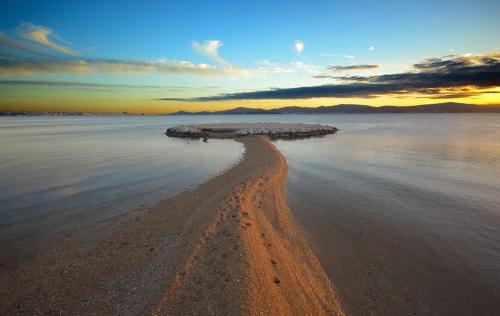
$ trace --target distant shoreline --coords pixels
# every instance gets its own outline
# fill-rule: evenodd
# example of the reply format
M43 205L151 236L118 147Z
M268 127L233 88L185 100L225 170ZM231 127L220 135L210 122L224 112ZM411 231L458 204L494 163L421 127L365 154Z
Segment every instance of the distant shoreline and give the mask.
M238 115L277 114L392 114L415 113L500 113L500 105L484 105L457 103L450 102L446 103L429 104L413 106L383 106L377 107L365 105L353 104L340 104L331 106L309 107L302 107L292 106L273 109L248 108L240 107L228 110L218 111L202 111L198 112L180 111L172 113L147 114L143 113L113 112L43 112L21 111L0 111L0 116L101 116L141 116L150 115L154 116L173 115L218 115L222 114L227 115L231 114Z

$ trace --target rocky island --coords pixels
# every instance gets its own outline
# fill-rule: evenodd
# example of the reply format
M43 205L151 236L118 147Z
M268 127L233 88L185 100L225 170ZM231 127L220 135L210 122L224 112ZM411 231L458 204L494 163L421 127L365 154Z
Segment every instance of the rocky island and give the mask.
M333 134L339 131L336 127L326 125L316 124L288 123L223 123L219 124L182 125L166 129L166 136L180 137L203 138L231 138L252 135L264 135L273 138L300 138L317 136L321 136L329 134Z

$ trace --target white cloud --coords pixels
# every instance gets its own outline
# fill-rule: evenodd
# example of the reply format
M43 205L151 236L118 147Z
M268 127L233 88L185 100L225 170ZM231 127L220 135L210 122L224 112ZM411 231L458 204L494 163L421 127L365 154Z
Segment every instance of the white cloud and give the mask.
M370 46L369 49L369 51L372 51L376 48L374 46Z
M47 27L34 25L30 23L26 23L21 26L21 36L26 39L33 42L50 48L54 50L58 51L67 55L77 55L77 53L72 49L58 44L54 42L54 38L53 31Z
M220 67L217 67L217 73L221 74L230 75L248 75L253 74L251 70L240 68L231 64L222 58L219 54L218 49L224 44L218 40L207 40L201 43L194 41L192 44L193 49L199 54L208 57L214 61Z
M304 41L298 40L296 42L295 40L294 48L295 52L300 55L303 51L305 46L303 42Z
M192 44L193 49L199 54L203 55L208 57L218 64L221 65L228 65L227 61L224 60L219 54L218 49L222 46L222 42L218 40L208 40L201 43L194 41Z

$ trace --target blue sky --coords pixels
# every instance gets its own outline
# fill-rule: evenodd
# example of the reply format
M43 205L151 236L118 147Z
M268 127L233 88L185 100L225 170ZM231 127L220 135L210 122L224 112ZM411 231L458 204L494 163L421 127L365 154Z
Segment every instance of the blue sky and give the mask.
M202 58L191 50L191 42L217 38L224 43L224 55L235 63L248 63L263 59L282 61L294 60L293 49L279 49L289 47L298 38L307 44L303 57L321 61L320 57L313 54L326 53L350 54L360 58L373 58L366 48L375 46L380 57L391 59L404 57L421 58L434 54L445 53L450 49L466 53L473 49L479 51L492 50L500 41L498 33L500 26L500 1L492 1L321 1L317 2L301 1L218 1L214 3L207 1L152 1L147 4L135 1L2 1L0 26L1 30L15 30L22 21L50 27L60 36L88 55L113 58L151 58L168 57L172 59L190 59L201 62Z
M250 70L261 68L281 67L287 71L267 71L256 80L254 76L200 76L181 73L141 73L127 74L102 71L90 71L83 74L68 71L49 72L37 71L31 75L7 72L3 79L75 81L103 83L210 86L219 87L214 93L231 93L243 90L296 87L302 85L328 84L332 81L312 77L324 73L328 66L375 65L380 67L350 72L353 75L378 75L411 70L412 65L428 58L450 55L487 54L500 51L500 1L222 1L213 2L189 1L152 1L148 2L126 1L4 1L0 5L0 32L10 39L21 39L28 25L33 29L37 27L49 29L48 39L59 47L68 48L73 55L57 48L50 53L55 58L75 58L119 60L148 60L187 61L194 64L204 64ZM27 54L3 47L0 53L23 57Z

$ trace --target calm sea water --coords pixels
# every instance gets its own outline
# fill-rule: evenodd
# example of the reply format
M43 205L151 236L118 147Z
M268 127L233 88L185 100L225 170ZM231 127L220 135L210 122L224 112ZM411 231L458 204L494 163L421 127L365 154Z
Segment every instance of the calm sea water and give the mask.
M500 115L440 114L394 115L350 115L322 116L321 121L341 128L341 133L327 137L295 141L277 141L277 146L287 159L289 166L287 190L289 202L296 217L303 226L313 242L322 263L337 289L350 315L406 315L410 314L457 315L498 315L500 311Z
M166 128L176 123L167 117L15 117L0 119L0 251L3 249L16 259L30 254L66 236L94 227L119 215L183 191L190 186L198 184L229 167L239 160L244 149L241 144L233 141L212 140L208 143L167 137L163 134Z
M342 129L338 134L303 140L274 142L289 164L287 190L289 203L294 215L312 241L322 263L350 314L494 314L500 310L500 115L452 114L377 114L373 115L256 115L133 117L50 117L0 118L0 247L22 247L23 242L77 228L85 227L177 193L222 171L238 161L243 151L241 144L228 140L212 140L208 143L171 138L162 135L166 128L175 124L225 122L295 122L331 124Z

